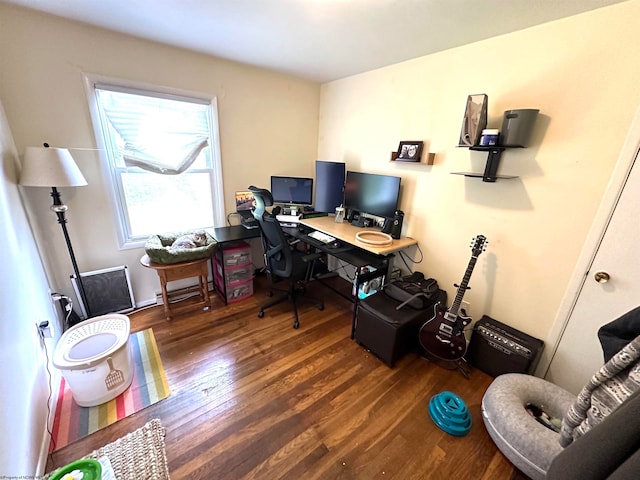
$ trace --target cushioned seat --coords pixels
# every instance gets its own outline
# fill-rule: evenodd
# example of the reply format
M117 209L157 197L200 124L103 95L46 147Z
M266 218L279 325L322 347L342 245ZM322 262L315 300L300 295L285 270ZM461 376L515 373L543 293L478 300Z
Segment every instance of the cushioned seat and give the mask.
M541 407L552 417L562 418L576 398L573 394L543 379L525 374L510 373L496 377L485 393L482 402L483 421L493 441L507 458L519 469L534 480L543 479L548 468L554 458L562 449L559 440L559 434L539 423L525 410L527 402Z
M483 421L492 439L505 456L524 473L535 480L545 479L552 462L564 452L563 448L571 445L603 423L640 389L640 306L598 329L598 334L603 348L605 363L591 378L577 396L550 382L530 375L511 373L497 376L487 390L482 401ZM622 462L630 466L640 464L637 442L634 448L618 457L599 455L597 463L611 471ZM557 425L561 419L562 426L558 434L543 424ZM586 479L615 478L602 476L577 477ZM627 454L637 456L636 460L627 463ZM620 479L637 478L636 471L633 476L614 476ZM583 453L591 462L593 454L587 450ZM611 442L618 444L618 438L609 438ZM581 442L593 448L594 442ZM541 414L537 410L546 413L550 419ZM533 408L524 408L530 403ZM575 464L576 456L570 461Z
M420 327L424 322L425 314L424 310L417 310L407 307L399 311L395 308L401 303L389 297L383 292L378 292L358 303L357 316L354 337L356 341L370 350L390 367L407 352L418 349L418 332Z
M180 237L194 232L177 232L175 233L169 233L154 235L150 236L145 244L145 251L153 263L162 264L170 264L193 261L212 256L217 245L216 240L209 234L205 232L206 238L206 245L193 248L170 248L179 236Z

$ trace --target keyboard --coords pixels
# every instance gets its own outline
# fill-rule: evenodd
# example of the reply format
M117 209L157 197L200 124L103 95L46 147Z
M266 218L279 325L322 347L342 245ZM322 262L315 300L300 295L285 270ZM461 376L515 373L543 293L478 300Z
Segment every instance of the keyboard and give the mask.
M313 231L308 234L308 236L321 242L325 244L327 244L335 241L335 237L333 237L323 232L319 231Z

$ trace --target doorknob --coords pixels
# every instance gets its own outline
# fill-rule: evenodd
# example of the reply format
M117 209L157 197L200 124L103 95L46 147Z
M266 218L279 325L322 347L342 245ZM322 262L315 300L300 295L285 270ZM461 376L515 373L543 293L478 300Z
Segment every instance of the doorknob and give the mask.
M607 283L610 279L610 275L606 272L605 272L600 271L595 273L594 278L598 283L602 284Z

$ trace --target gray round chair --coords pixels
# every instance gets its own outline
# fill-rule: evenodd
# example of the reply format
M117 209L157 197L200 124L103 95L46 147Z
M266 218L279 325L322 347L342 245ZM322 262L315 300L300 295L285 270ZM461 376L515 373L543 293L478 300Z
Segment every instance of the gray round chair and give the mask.
M599 480L603 478L637 479L640 466L640 437L635 420L640 398L640 307L636 307L617 319L601 327L597 333L603 349L605 363L576 396L546 380L526 374L508 373L495 378L485 393L482 402L483 421L493 441L505 456L521 471L534 480L540 480L549 477L562 479ZM557 433L538 422L525 408L528 402L540 408L553 418L562 419L562 433ZM628 408L623 408L634 391L636 400ZM593 472L613 472L620 467L621 474L613 476ZM618 420L607 421L618 412Z
M563 449L559 442L559 434L539 423L525 410L525 406L530 403L540 407L552 417L562 419L569 408L577 397L560 387L540 378L526 374L508 373L496 377L486 391L482 401L482 413L484 423L493 441L503 454L522 472L534 480L544 479L551 462Z

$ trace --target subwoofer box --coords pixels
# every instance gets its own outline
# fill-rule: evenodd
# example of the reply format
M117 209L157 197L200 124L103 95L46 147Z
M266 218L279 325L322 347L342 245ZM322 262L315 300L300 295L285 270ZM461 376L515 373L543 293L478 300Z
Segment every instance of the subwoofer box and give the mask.
M391 298L382 291L374 294L360 301L357 308L356 326L354 335L356 341L370 350L391 368L397 360L410 351L418 350L418 330L427 319L430 309L418 310L406 306L397 311L396 307L401 303Z
M485 315L474 326L472 335L466 356L466 360L473 366L494 377L506 373L520 373L533 374L541 355L544 346L544 342Z

